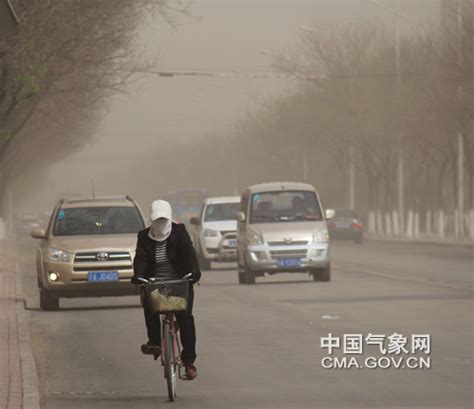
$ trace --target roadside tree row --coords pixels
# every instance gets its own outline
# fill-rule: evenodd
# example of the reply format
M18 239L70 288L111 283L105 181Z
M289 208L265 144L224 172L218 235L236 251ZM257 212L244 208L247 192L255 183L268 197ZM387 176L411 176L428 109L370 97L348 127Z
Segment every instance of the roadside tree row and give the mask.
M396 70L395 43L393 33L372 24L348 25L325 29L306 30L302 35L300 45L291 52L275 56L275 66L284 72L302 75L321 74L320 79L302 81L297 91L274 102L269 102L258 111L242 119L237 127L239 145L252 145L255 157L265 155L270 159L267 173L278 173L283 166L288 176L305 178L319 186L330 205L348 207L349 177L350 162L354 164L355 172L356 207L367 216L370 210L392 215L398 208L398 181L400 156L403 173L403 200L405 209L433 215L438 211L452 212L459 208L458 197L463 197L464 209L474 209L474 78L473 25L474 3L467 2L461 25L445 24L441 26L422 27L414 34L402 38L400 45L400 71ZM460 159L462 163L462 189L464 196L459 195Z
M176 12L187 12L188 5L186 1L170 2L166 0L130 0L98 1L33 0L26 2L17 0L12 2L20 21L20 32L16 35L0 37L0 198L4 198L7 180L20 182L19 178L31 171L39 172L49 163L61 158L86 143L104 111L105 99L114 94L124 92L132 80L137 80L154 62L144 59L144 51L137 40L139 29L150 15L156 14L171 24ZM0 216L2 211L5 200L0 200Z

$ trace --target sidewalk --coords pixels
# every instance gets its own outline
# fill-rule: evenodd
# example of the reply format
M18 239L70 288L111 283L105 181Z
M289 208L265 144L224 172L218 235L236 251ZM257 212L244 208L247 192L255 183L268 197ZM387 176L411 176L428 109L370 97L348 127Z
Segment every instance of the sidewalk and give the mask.
M39 409L39 402L36 375L36 370L32 356L29 341L28 315L24 308L21 290L21 284L19 267L15 255L15 247L12 242L0 241L0 409Z
M465 247L474 247L474 241L467 239L461 239L449 238L442 239L434 237L420 236L420 238L415 238L391 236L371 233L367 233L363 236L365 240L379 241L390 242L409 243L420 244L430 244L443 245Z

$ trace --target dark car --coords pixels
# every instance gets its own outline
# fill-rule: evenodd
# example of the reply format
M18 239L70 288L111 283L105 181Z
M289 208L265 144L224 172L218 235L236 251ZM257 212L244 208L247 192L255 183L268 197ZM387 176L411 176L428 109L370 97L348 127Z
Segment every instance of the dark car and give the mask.
M362 243L363 239L363 225L355 211L351 209L335 209L335 217L327 223L330 239L352 240L357 243Z

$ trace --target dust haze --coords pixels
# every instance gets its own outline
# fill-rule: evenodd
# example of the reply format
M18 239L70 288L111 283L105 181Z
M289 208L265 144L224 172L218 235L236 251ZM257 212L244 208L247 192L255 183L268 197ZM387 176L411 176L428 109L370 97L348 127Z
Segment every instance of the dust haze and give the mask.
M174 77L168 78L150 74L129 85L126 93L109 98L103 103L96 119L85 117L84 122L92 122L92 128L79 132L78 139L86 140L86 147L69 150L39 169L19 174L12 181L12 196L18 214L51 209L59 196L91 195L93 184L97 195L132 194L145 208L152 198L163 196L168 191L194 187L207 189L214 194L239 193L248 184L272 179L271 175L258 174L272 154L270 149L257 150L256 145L248 141L236 142L238 122L250 114L254 114L277 99L290 95L303 87L313 87L312 83L277 76L273 55L294 51L298 52L299 43L305 27L322 27L329 30L344 24L359 24L365 22L384 26L390 34L394 29L394 17L381 8L362 0L335 1L195 1L190 16L179 16L176 28L150 17L138 32L138 44L150 58L156 58L158 68L164 70L212 72L216 76ZM326 204L345 206L344 177L331 164L327 154L319 155L316 144L312 163L311 180L322 192ZM402 32L408 34L439 19L439 5L437 1L402 1L401 10L409 19L401 22ZM285 137L295 145L276 164L273 179L299 180L303 178L299 153L295 162L293 156L301 144L291 123ZM234 161L236 145L251 152L251 160L240 159ZM40 159L42 146L35 147L35 156ZM54 145L61 145L61 138Z
M51 409L157 408L176 398L175 407L227 409L406 408L473 409L474 175L474 0L28 0L0 0L0 408ZM20 23L12 35L2 24L8 3L17 11ZM177 328L189 354L178 356ZM176 305L159 310L161 301L172 299ZM166 312L160 336L158 313ZM154 296L155 306L137 294ZM145 287L156 283L163 293ZM175 311L180 324L172 326Z

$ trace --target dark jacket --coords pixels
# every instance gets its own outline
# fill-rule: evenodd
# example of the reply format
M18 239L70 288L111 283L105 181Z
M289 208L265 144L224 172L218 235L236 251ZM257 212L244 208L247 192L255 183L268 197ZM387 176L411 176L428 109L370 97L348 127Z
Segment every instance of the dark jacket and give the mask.
M193 284L201 279L201 274L196 254L190 237L184 225L173 223L171 233L168 239L167 254L170 261L181 278L188 273L192 273ZM146 228L138 233L136 252L133 264L134 270L134 275L131 282L137 284L136 278L141 277L148 278L154 274L156 261L155 260L156 242L149 237L150 228Z

